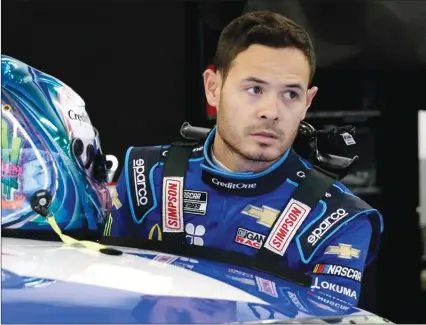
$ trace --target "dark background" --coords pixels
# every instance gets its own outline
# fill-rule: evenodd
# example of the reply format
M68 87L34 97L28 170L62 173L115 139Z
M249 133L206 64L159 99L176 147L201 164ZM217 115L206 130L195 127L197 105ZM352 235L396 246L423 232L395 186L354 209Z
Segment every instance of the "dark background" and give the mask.
M255 1L208 2L101 0L70 1L2 0L2 53L16 58L60 79L73 88L85 101L90 118L100 132L104 151L115 155L123 162L126 147L167 143L175 138L183 121L200 126L212 126L215 122L207 118L202 83L202 72L211 60L220 31L228 22L245 11L257 9L270 9L282 12L305 27L312 36L318 57L318 71L313 82L320 90L312 106L308 120L317 127L350 123L358 125L362 152L362 167L352 177L351 187L369 203L383 212L385 227L380 254L375 262L366 269L360 307L386 317L395 322L414 323L426 322L426 304L420 288L421 257L422 253L419 220L416 210L418 203L418 168L417 111L426 107L424 103L426 62L426 7L423 1Z

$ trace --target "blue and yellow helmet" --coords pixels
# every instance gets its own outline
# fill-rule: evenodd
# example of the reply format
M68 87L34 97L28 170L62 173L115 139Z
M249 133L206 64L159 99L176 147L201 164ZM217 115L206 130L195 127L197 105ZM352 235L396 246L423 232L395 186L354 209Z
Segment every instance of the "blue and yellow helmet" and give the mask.
M52 230L46 219L35 212L31 206L31 197L39 190L49 191L52 199L49 209L62 231L86 230L100 232L111 209L111 197L106 185L114 169L102 152L98 132L92 125L85 108L85 103L79 95L61 81L11 57L2 55L1 61L2 83L1 136L1 208L2 230L10 229L21 230Z

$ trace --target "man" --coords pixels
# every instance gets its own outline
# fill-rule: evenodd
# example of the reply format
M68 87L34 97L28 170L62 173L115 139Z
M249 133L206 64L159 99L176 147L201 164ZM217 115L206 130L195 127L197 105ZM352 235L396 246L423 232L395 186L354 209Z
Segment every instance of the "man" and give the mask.
M209 104L217 108L217 126L209 135L203 146L193 150L187 162L186 175L169 174L171 169L164 165L176 163L166 161L171 151L169 146L129 149L126 155L125 169L122 173L117 186L119 205L113 208L112 218L107 224L105 234L114 237L128 237L167 241L183 233L187 244L232 251L255 257L261 251L278 258L283 269L291 269L313 275L312 289L322 291L356 305L359 295L364 266L374 258L381 229L381 216L339 182L335 182L312 208L292 198L296 190L311 170L311 165L297 155L291 148L299 127L318 90L310 86L315 70L315 54L309 35L294 22L278 14L269 12L252 12L234 20L224 29L220 37L214 61L216 71L208 70L203 74L206 97Z

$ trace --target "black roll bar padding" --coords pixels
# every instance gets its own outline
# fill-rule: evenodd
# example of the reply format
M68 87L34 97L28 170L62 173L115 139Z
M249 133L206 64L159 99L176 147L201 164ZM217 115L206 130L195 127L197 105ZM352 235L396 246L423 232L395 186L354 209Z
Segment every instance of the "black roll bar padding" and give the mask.
M191 126L188 122L184 122L181 127L180 129L180 133L182 137L188 140L201 140L206 138L211 129L203 127L199 127Z

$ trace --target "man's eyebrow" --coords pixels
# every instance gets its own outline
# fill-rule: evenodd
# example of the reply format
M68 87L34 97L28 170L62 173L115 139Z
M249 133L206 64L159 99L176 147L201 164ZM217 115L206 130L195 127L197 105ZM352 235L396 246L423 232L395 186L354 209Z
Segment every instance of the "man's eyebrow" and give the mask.
M243 78L243 82L255 82L259 84L268 85L270 84L266 81L255 77L248 77L244 79ZM304 91L304 87L299 83L293 83L291 84L282 84L282 88L294 88Z
M304 87L300 84L299 83L295 83L293 84L287 84L282 86L285 88L294 88L298 89L302 91L304 91Z
M242 80L245 82L255 82L257 83L266 85L269 84L269 83L261 79L254 77L248 77Z

